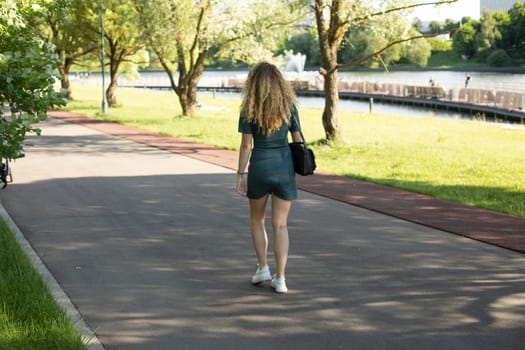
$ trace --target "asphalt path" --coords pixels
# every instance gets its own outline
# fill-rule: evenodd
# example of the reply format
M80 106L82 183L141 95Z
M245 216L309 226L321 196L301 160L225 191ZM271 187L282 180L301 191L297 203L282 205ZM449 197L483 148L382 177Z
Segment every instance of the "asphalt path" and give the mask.
M388 349L522 349L525 342L525 255L301 191L289 218L290 254L287 272L288 295L278 295L267 285L260 287L250 285L249 280L256 267L249 233L247 201L236 194L234 172L228 169L50 118L42 125L43 136L29 138L26 157L15 162L12 168L15 182L2 192L2 204L106 349Z

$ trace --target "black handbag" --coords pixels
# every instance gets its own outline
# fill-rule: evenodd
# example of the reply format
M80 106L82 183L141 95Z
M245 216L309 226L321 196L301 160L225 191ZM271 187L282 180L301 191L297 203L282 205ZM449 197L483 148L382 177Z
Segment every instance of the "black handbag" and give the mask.
M289 143L290 148L292 155L294 165L294 169L297 174L304 176L313 174L316 167L315 156L312 150L308 147L303 134L301 130L300 132L303 142L295 142Z

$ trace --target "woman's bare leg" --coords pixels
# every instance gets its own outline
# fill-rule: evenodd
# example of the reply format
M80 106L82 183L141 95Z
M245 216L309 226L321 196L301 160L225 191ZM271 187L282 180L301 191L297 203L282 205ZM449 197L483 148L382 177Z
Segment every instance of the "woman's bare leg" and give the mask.
M249 199L250 207L250 221L252 241L259 265L261 268L267 264L268 240L267 233L265 227L266 206L269 195L265 195L264 197L255 200L253 199Z
M274 235L274 253L276 261L276 273L277 277L285 277L285 271L288 257L289 243L289 238L287 224L288 217L292 202L288 200L284 200L272 194L272 224Z

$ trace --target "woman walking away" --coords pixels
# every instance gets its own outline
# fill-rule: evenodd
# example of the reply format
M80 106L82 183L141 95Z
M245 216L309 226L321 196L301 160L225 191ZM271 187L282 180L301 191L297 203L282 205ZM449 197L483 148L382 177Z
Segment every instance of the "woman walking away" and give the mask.
M238 130L242 135L237 174L237 190L241 196L249 197L251 234L254 248L258 261L258 267L251 281L255 285L271 279L271 286L279 293L286 293L285 270L288 256L289 242L287 222L292 201L298 197L292 157L288 142L288 131L292 132L293 141L301 141L299 117L295 104L295 97L292 87L284 78L276 66L262 61L251 68L243 89ZM274 254L276 262L276 274L272 277L267 263L268 239L265 224L266 209L268 198L271 198L271 221L274 237ZM249 165L246 183L245 170L249 160Z

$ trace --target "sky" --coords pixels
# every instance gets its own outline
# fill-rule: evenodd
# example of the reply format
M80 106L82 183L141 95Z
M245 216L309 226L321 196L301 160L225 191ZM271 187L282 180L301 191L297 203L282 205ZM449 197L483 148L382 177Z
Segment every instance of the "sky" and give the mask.
M431 5L427 6L423 6L414 11L413 15L410 17L417 17L423 21L430 21L432 20L443 21L448 18L459 20L463 17L468 16L474 19L478 19L480 12L480 0L460 0L451 4L445 4L437 6Z

